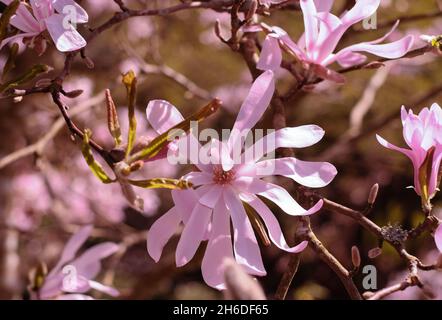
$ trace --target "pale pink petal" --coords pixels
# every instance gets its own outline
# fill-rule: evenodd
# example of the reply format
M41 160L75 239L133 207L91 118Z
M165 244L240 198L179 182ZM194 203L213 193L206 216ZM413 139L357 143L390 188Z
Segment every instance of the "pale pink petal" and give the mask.
M296 44L289 36L286 31L285 31L279 27L274 26L272 29L273 32L291 53L297 57L301 60L305 60L306 58L305 53L301 50L300 45Z
M273 202L285 212L290 215L297 216L305 215L309 215L315 213L321 209L323 202L324 201L320 200L312 207L308 210L306 210L298 204L288 192L283 188L277 185L257 179L244 177L237 180L240 187L244 192L255 194L262 196ZM240 183L244 183L243 187Z
M43 29L35 18L26 7L24 4L20 4L15 15L11 18L10 22L13 26L26 33L40 33ZM1 1L7 4L13 1L7 1Z
M12 42L16 42L19 40L21 40L26 37L33 37L38 35L40 33L19 33L19 34L9 37L3 40L0 45L0 50L6 45Z
M341 67L346 68L364 63L367 59L368 58L364 55L359 53L354 53L349 51L336 57L332 56L339 64Z
M442 253L442 224L440 224L435 232L434 238L435 238L436 245L439 251Z
M84 23L88 22L88 15L86 11L79 5L73 0L53 0L53 6L58 13L70 14L73 11L69 11L73 8L75 9L76 14L75 18L77 23Z
M329 12L333 6L334 0L314 0L315 5L318 12Z
M253 200L246 201L259 215L262 219L267 228L270 239L277 247L285 251L293 253L297 253L303 251L308 244L308 241L303 241L297 245L293 247L289 247L285 239L281 229L278 221L270 209L266 206L264 202L257 197L253 195Z
M190 172L182 177L182 179L191 182L194 187L200 186L202 185L209 184L213 183L213 175L205 172Z
M149 230L147 234L147 250L149 254L155 262L158 262L161 257L163 249L166 244L175 233L177 230L181 221L181 216L177 207L173 207L156 220Z
M237 143L241 143L241 137L244 137L256 124L261 118L270 103L275 89L275 83L273 71L268 70L261 74L254 82L248 94L241 107L231 133L229 140L229 145L234 147Z
M257 68L261 70L275 70L279 68L281 64L282 60L282 54L281 50L279 46L279 42L276 35L270 34L267 35L263 44L259 60L257 64Z
M56 300L94 300L91 296L80 294L65 294L57 297Z
M204 205L210 208L215 208L222 194L223 188L221 185L215 184L211 184L213 185L204 186L201 188L206 188L203 195L200 197L199 202Z
M203 258L201 268L204 281L209 285L219 290L225 289L224 276L222 261L227 257L233 258L232 238L230 232L230 215L223 201L219 201L213 212L213 219L212 226L213 226L208 244Z
M278 130L271 133L258 140L257 142L246 150L244 154L247 159L253 159L257 161L265 155L276 150L278 148L304 148L313 145L322 139L325 133L323 129L315 125L303 125L305 126L289 127Z
M206 234L207 228L211 218L212 213L212 209L197 203L191 214L189 221L185 225L184 229L177 246L176 253L176 265L180 267L188 263L192 259L196 252L200 244L204 239Z
M158 134L162 134L185 119L183 117L176 107L167 101L163 100L153 100L148 103L146 110L147 119L153 128Z
M226 205L230 212L234 231L234 250L237 263L245 267L248 273L262 276L267 275L263 264L259 246L252 227L241 201L231 188L226 188L224 192L224 198Z
M117 297L120 295L119 291L114 288L107 286L95 281L91 280L89 280L89 284L91 288L106 294L109 295L113 297Z
M300 0L300 5L303 15L305 31L304 38L305 36L305 42L307 51L313 51L317 43L319 27L318 29L318 22L316 16L317 12L315 4L313 0Z
M52 14L49 18L45 19L46 26L48 31L56 46L59 51L64 52L68 52L78 50L86 46L86 42L73 26L69 24L65 30L64 25L67 25L63 21L65 17L60 14Z
M199 200L199 195L197 191L193 189L189 188L184 190L172 190L171 194L174 202L175 206L180 209L181 218L184 223L187 223L195 206Z
M54 12L54 10L52 6L52 0L30 0L30 2L32 9L33 13L37 20L41 21L51 16Z
M429 195L432 196L436 191L438 180L440 169L442 158L442 147L441 145L437 145L433 156L433 160L431 166L431 174L428 189Z
M333 180L337 173L336 169L332 164L325 162L312 162L304 161L294 158L281 158L277 159L272 159L259 162L256 165L256 172L257 176L280 175L290 178L302 185L313 188L319 188L328 185Z
M85 226L78 230L69 240L65 246L59 261L58 262L48 275L48 278L56 273L67 263L75 258L77 252L80 248L86 241L92 232L93 226L89 225L90 226Z
M88 279L92 279L100 272L101 266L100 261L105 258L115 253L119 250L119 245L109 242L104 242L96 245L85 251L81 256L70 263L70 265L76 267L78 274Z

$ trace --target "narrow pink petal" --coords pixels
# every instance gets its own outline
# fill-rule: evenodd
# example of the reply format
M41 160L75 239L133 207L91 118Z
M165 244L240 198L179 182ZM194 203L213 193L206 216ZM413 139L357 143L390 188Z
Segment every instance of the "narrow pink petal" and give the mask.
M9 37L3 40L0 45L0 50L6 45L12 42L16 42L19 40L21 40L26 37L33 37L38 35L40 33L19 33L19 34Z
M30 2L34 16L40 21L45 19L52 15L54 12L54 10L52 6L52 0L30 0Z
M319 29L318 26L318 22L316 16L317 12L315 4L313 0L300 0L300 5L303 15L305 30L305 42L307 51L312 51L317 44L318 34Z
M117 244L109 242L105 242L96 245L90 248L84 252L81 256L70 263L72 265L77 268L78 274L88 279L92 279L100 272L101 266L100 261L117 252L121 248Z
M271 101L275 88L275 83L273 71L268 70L261 74L254 82L248 94L241 107L234 125L229 140L229 146L235 146L238 139L245 136L256 124L261 118Z
M91 296L80 294L63 294L65 295L61 295L57 297L56 296L56 300L94 300Z
M180 267L188 263L192 259L196 252L200 244L204 239L206 234L207 228L211 218L212 213L212 209L197 203L191 214L189 221L185 225L183 232L177 246L176 253L176 265Z
M334 56L333 59L335 59L339 64L341 67L346 68L364 63L367 59L368 58L364 55L359 53L354 53L349 51L347 52L342 54L338 56Z
M42 30L40 24L30 12L26 7L25 5L21 4L20 4L18 9L17 10L16 15L13 16L10 21L11 25L26 33L40 33ZM10 2L12 1L7 1Z
M75 28L71 25L65 30L63 21L65 17L60 14L52 14L49 18L45 19L46 27L58 50L62 52L68 52L78 50L86 46L86 42L83 37L79 34Z
M158 134L162 134L185 119L183 117L176 107L167 101L163 100L153 100L148 103L146 110L147 119L153 128Z
M435 238L436 245L439 251L442 253L442 224L440 224L435 232L434 238Z
M202 262L201 268L204 281L209 285L219 290L225 289L223 266L222 261L223 263L224 258L233 258L232 238L230 232L230 215L223 201L219 201L214 210L213 215L213 228L210 237Z
M194 187L200 186L202 185L209 184L213 183L213 175L210 174L205 172L190 172L182 177L182 179L191 182Z
M246 186L242 191L262 196L273 202L285 212L290 215L297 216L305 215L309 215L315 213L321 209L323 202L324 201L320 200L312 207L308 210L306 210L298 204L288 192L283 188L277 185L257 179L249 179L244 177L237 180L248 181Z
M264 276L266 273L263 263L259 247L253 229L243 206L243 205L237 195L230 188L226 188L224 192L224 198L226 205L230 212L234 231L234 244L235 258L238 264L243 265L248 273L255 275Z
M244 153L245 158L249 160L254 158L255 162L265 155L274 151L278 148L304 148L313 145L322 139L325 133L323 129L315 125L303 125L305 126L289 127L278 130L271 133L258 140L255 144L248 148Z
M201 188L206 188L203 195L200 197L199 201L201 204L206 206L210 208L215 208L221 196L223 191L223 187L221 185L215 184L211 184L213 185L204 186Z
M176 206L174 206L160 217L156 220L149 230L147 234L147 250L149 254L155 262L158 262L161 257L163 249L166 244L175 233L177 230L181 221L181 216Z
M438 178L439 175L442 158L442 145L437 145L433 156L433 159L431 167L431 174L429 184L429 195L431 196L435 194L437 186Z
M179 210L182 220L185 224L189 220L192 212L195 206L199 200L199 196L196 190L192 189L186 189L184 190L172 190L171 194L174 202L175 206L181 210Z
M256 165L257 170L256 171L257 176L280 175L290 178L302 185L313 188L318 188L326 186L333 180L337 173L335 166L326 162L312 162L304 161L294 158L281 158L277 159L272 159L259 162Z
M274 26L272 29L273 32L291 53L297 57L301 60L305 60L306 58L305 54L301 48L303 46L300 44L296 44L289 36L286 31L285 31L279 27Z
M72 12L68 10L72 7L75 9L76 13L76 22L79 23L84 23L88 22L88 15L86 11L79 5L73 0L52 0L53 4L53 6L57 12L61 14L64 13L68 13Z
M83 227L76 232L69 240L65 246L59 261L58 262L48 275L48 278L56 273L67 263L75 258L77 252L86 241L92 232L93 226L89 225Z
M334 1L335 0L314 0L315 5L318 12L330 12L331 9L333 5Z
M118 297L120 294L118 290L109 286L107 286L95 281L89 280L89 285L91 288L106 294L113 297Z
M282 55L281 50L279 46L279 42L276 35L270 34L267 35L263 44L259 60L257 64L257 68L264 71L267 70L272 70L272 71L276 70L280 67L282 60Z
M253 207L262 219L267 228L270 239L277 247L285 251L293 253L297 253L303 251L308 244L308 241L303 241L297 245L293 247L289 247L285 239L281 229L278 221L270 209L266 206L264 202L254 195L252 200L246 202L252 207Z

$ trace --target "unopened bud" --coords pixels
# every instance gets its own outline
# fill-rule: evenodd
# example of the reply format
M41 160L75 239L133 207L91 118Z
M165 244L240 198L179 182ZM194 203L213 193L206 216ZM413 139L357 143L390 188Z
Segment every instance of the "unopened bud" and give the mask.
M377 183L371 187L370 192L368 197L368 201L367 201L370 206L372 206L375 202L378 194L379 188L379 184Z
M75 98L79 96L83 93L83 90L79 89L75 90L69 92L65 92L64 95L65 96L69 98Z
M135 162L130 165L130 172L134 172L139 170L143 167L144 163L144 161L140 160L139 160Z
M378 69L385 66L385 64L384 63L375 61L375 62L368 63L368 64L364 66L364 69Z
M219 19L218 18L215 22L215 28L214 26L215 35L220 39L223 41L225 41L221 33L221 24Z
M253 19L253 17L255 14L258 7L258 1L256 0L251 0L249 9L246 14L245 19L247 21L249 21Z
M371 259L373 259L377 257L382 254L382 249L378 247L374 247L376 248L372 248L368 253L368 257Z
M359 268L361 264L361 259L360 252L357 246L352 246L351 251L351 256L353 265L355 268Z
M87 57L86 58L85 56L84 61L86 65L89 69L93 69L95 65L91 58Z

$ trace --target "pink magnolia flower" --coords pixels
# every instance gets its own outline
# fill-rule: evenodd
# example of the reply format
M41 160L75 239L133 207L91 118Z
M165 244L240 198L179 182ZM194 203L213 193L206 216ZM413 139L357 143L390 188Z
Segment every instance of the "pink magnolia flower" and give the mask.
M4 40L0 45L0 49L9 42L23 39L24 38L30 38L34 39L47 30L59 51L64 52L74 51L82 48L86 45L86 41L76 30L73 23L84 23L88 22L88 13L73 0L30 0L32 12L28 9L28 5L21 3L16 13L10 21L13 26L21 31L20 33ZM6 4L10 4L13 0L0 0Z
M401 116L403 128L403 135L406 142L410 149L401 148L390 143L378 135L376 136L379 143L383 146L392 150L398 151L404 154L412 161L414 169L414 188L417 194L421 196L424 204L426 205L436 192L438 185L438 174L442 158L442 111L439 105L435 103L431 107L431 109L425 108L417 115L413 114L411 108L407 114L404 105L401 110Z
M118 296L119 292L115 289L104 285L93 280L101 270L101 260L117 252L120 247L116 244L107 242L96 245L88 249L80 256L76 257L77 253L80 248L86 241L92 230L92 226L85 226L72 236L65 246L60 259L56 265L49 273L46 277L43 284L36 297L40 299L80 300L93 299L85 293L92 289L102 292L114 297Z
M257 240L243 204L246 203L255 210L267 228L270 240L279 248L292 253L302 251L307 245L306 240L293 247L289 247L285 240L278 222L276 218L260 197L268 199L288 214L294 216L301 216L316 213L322 206L322 200L318 201L313 207L307 210L300 206L284 188L261 179L275 175L283 175L309 187L323 187L333 179L337 172L333 165L323 162L307 162L292 158L260 160L266 155L281 147L292 148L300 148L313 145L323 137L324 131L316 125L310 125L281 129L265 136L249 147L244 149L240 162L234 160L234 150L243 150L244 145L242 139L255 125L262 116L270 102L275 89L274 76L272 71L265 71L253 84L247 97L241 107L232 131L227 141L214 140L201 147L191 133L188 141L196 143L198 150L191 150L190 160L199 170L183 176L197 188L172 192L174 206L154 223L148 233L147 246L150 256L157 262L160 258L164 246L174 234L181 223L184 223L184 228L176 250L176 266L183 266L191 260L202 241L209 240L202 263L202 275L207 284L218 289L225 289L222 266L223 258L234 258L249 274L262 276L266 274ZM210 162L206 164L191 156L196 153L203 154L207 151L210 156ZM179 153L186 152L184 145L185 139L178 146ZM230 229L230 221L233 226L233 236Z
M357 1L353 8L347 12L340 18L329 12L333 4L333 0L301 0L300 4L304 17L305 33L297 43L291 40L287 33L279 27L272 27L264 42L258 66L261 70L274 70L280 66L282 58L280 45L282 45L300 60L308 65L319 77L339 82L343 82L343 76L327 68L331 63L337 62L343 67L350 67L366 61L366 56L359 52L365 52L389 59L393 59L401 57L409 51L414 41L414 36L406 36L397 41L386 44L381 44L397 26L398 22L390 32L381 38L370 42L364 42L346 47L334 53L336 47L346 31L353 25L373 15L379 6L381 0L363 0Z

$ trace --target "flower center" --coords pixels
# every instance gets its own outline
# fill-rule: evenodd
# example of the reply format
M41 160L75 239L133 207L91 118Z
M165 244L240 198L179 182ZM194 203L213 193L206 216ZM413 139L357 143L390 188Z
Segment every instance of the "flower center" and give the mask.
M234 170L224 171L221 165L216 165L213 170L213 181L218 184L224 185L230 183L235 178L235 174Z

